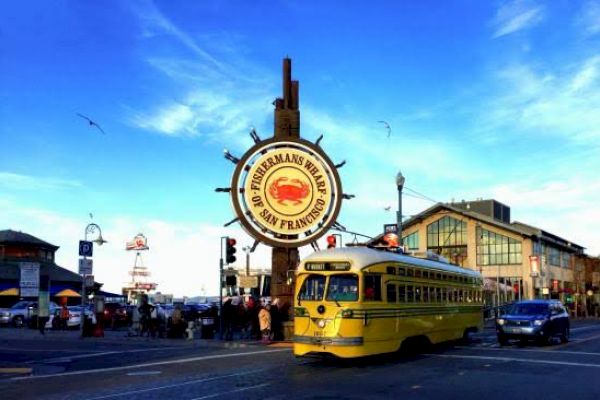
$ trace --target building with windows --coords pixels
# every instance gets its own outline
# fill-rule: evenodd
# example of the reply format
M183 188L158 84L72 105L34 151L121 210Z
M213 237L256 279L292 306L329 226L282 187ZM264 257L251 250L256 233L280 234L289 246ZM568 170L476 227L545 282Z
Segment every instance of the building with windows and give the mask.
M403 223L402 242L408 252L424 254L430 252L443 256L451 263L478 270L486 279L486 304L500 304L511 299L528 299L540 297L558 298L568 303L578 296L582 299L586 296L586 266L584 248L568 240L539 228L522 223L510 221L510 207L495 200L479 200L454 203L439 203L412 217Z
M20 263L25 262L39 264L40 277L48 277L51 300L57 302L66 299L73 304L81 303L81 278L78 274L61 267L55 263L55 252L60 248L26 233L10 230L0 230L0 307L9 307L21 299L28 300L37 300L37 298L30 298L21 296L20 289Z

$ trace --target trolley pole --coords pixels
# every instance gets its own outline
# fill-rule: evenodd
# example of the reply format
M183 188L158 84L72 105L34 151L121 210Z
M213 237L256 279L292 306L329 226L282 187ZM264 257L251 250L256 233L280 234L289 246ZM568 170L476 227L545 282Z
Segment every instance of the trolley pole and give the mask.
M401 171L399 171L396 177L396 181L398 192L398 200L397 223L397 231L399 247L404 252L403 246L402 231L402 192L405 181L405 177L403 175Z
M228 239L225 237L220 237L220 252L219 275L219 283L218 287L219 293L219 310L218 314L219 320L219 339L222 340L223 338L223 291L222 293L223 285L223 273L224 269L223 250L223 241Z

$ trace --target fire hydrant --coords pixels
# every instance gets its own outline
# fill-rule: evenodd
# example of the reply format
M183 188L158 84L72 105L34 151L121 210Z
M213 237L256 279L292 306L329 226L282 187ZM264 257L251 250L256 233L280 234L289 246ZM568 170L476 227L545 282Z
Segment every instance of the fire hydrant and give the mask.
M194 338L194 323L193 321L189 321L188 324L188 328L186 329L187 339L189 340L193 340Z

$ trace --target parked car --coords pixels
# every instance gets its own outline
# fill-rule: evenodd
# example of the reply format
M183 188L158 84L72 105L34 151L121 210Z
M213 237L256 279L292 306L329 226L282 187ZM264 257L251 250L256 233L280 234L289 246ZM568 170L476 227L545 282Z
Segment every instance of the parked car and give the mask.
M557 300L530 300L526 301L516 302L506 314L496 319L496 329L498 341L501 345L506 345L510 339L518 339L522 341L530 340L534 340L540 344L549 344L554 337L559 337L562 343L568 342L570 334L570 326L569 315L563 304Z
M69 318L67 321L67 328L79 328L81 323L81 306L68 306L69 314ZM61 308L59 308L50 316L50 320L46 324L45 329L60 329L60 321L59 317ZM89 318L92 313L91 307L85 307L85 316Z
M105 327L110 327L114 329L120 326L127 326L130 321L127 311L126 305L121 303L105 303L102 321Z
M0 313L0 324L11 324L15 327L23 327L25 324L33 322L37 319L37 310L38 304L34 301L20 301L8 309L3 309ZM59 306L53 302L49 302L49 315L53 315L55 311Z

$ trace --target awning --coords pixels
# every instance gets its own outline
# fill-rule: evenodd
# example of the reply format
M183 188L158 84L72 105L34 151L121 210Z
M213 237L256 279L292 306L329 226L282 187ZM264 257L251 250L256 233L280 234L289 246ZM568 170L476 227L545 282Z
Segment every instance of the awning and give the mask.
M71 289L65 289L61 291L54 294L53 296L56 297L81 297L81 295L75 291Z
M19 288L15 287L11 288L9 288L2 290L0 290L0 296L19 296Z

